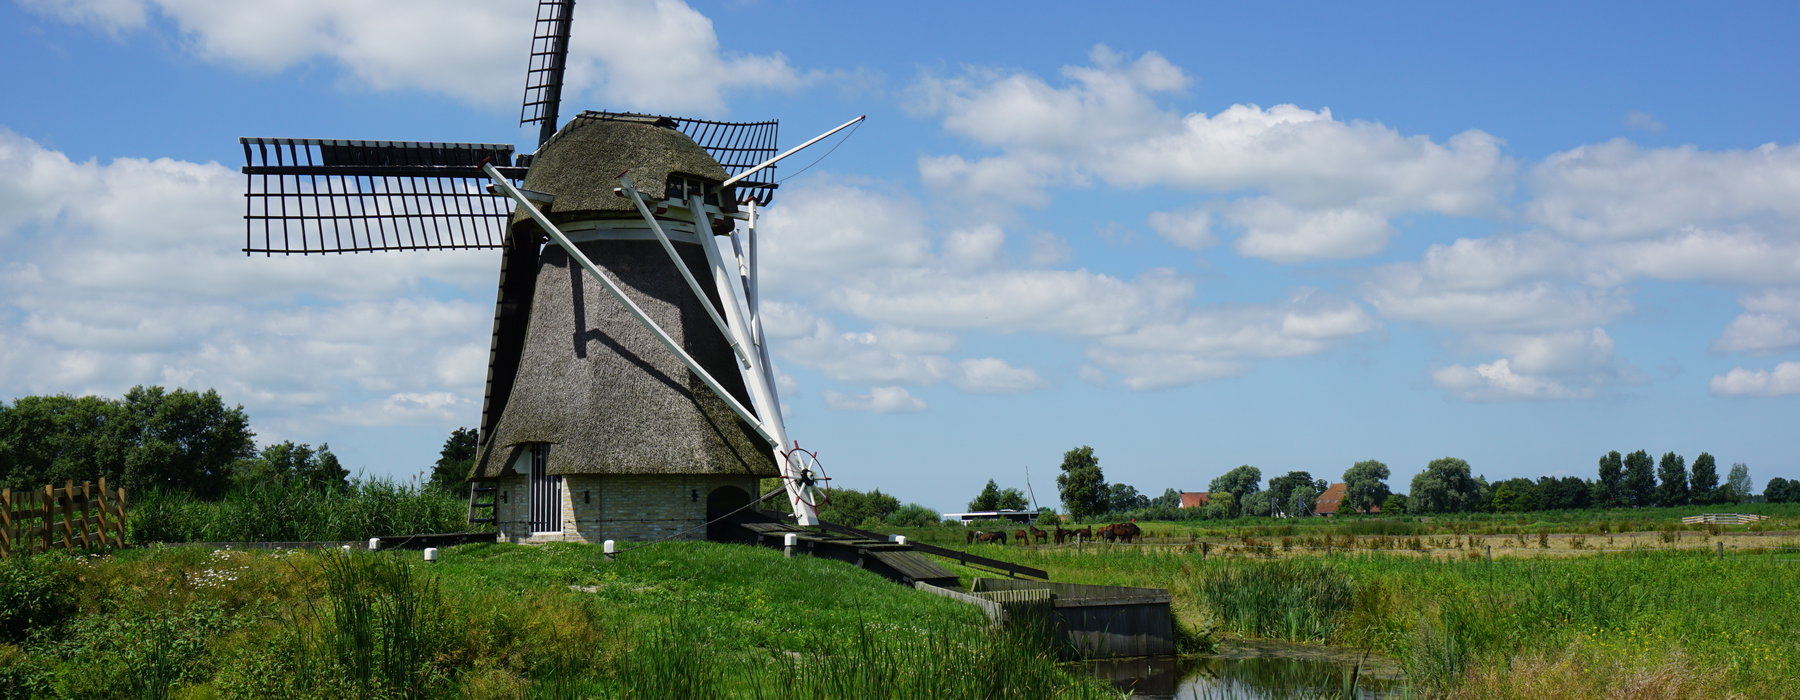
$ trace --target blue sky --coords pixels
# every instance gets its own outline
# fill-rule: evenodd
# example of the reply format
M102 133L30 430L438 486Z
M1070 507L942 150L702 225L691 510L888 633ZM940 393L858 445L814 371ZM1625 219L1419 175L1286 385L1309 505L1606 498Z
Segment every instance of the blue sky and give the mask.
M1194 490L1239 463L1335 478L1357 460L1384 460L1399 490L1433 457L1460 456L1491 479L1592 473L1601 453L1642 449L1748 463L1755 481L1800 475L1800 151L1800 56L1787 35L1800 19L1792 3L1447 6L1443 3L1173 5L715 3L583 0L577 7L567 112L590 107L736 119L781 118L785 146L865 112L870 118L827 159L785 184L765 223L769 329L791 431L844 484L956 511L990 478L1054 502L1054 472L1065 449L1093 445L1108 478L1156 495L1166 488ZM140 383L215 389L250 412L261 441L329 442L345 463L373 474L412 475L430 464L448 430L478 421L497 257L489 251L258 260L241 257L240 135L534 143L516 123L534 2L203 2L199 0L16 0L0 8L0 297L0 395L119 392Z

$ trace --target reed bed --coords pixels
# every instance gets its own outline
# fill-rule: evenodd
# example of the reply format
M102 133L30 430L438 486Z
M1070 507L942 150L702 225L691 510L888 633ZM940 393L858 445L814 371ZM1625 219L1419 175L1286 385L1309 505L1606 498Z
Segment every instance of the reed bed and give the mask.
M217 501L205 501L183 492L152 492L135 497L127 516L127 540L132 543L345 541L395 535L465 531L471 529L466 520L467 498L443 490L381 478L355 479L347 489L320 489L297 483L279 482L236 488Z

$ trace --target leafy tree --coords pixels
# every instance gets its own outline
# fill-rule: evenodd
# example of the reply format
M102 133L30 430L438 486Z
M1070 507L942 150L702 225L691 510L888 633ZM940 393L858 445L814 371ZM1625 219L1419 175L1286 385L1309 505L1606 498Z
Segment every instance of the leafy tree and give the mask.
M1001 510L1025 510L1029 504L1025 495L1019 488L1007 488L1000 491L997 501L997 508Z
M1272 492L1263 489L1246 495L1244 501L1241 505L1243 513L1254 516L1271 516L1271 508L1274 501Z
M1112 513L1122 513L1149 507L1150 499L1142 495L1132 486L1121 483L1116 483L1109 486L1108 499L1108 511Z
M1753 483L1749 475L1747 466L1743 463L1734 463L1729 472L1724 490L1724 499L1733 503L1741 503L1749 497L1753 489Z
M832 522L848 524L860 524L870 520L881 521L900 509L900 502L894 497L883 493L877 489L867 492L863 492L847 488L831 488L829 500L820 506L819 515L821 519Z
M1800 481L1790 480L1780 477L1775 477L1768 481L1764 490L1764 497L1768 503L1779 503L1800 502Z
M1098 460L1090 446L1084 445L1065 452L1057 480L1060 496L1066 511L1074 521L1080 522L1106 511L1110 495Z
M1624 504L1634 507L1644 507L1653 503L1655 492L1655 476L1653 472L1654 461L1646 451L1638 450L1626 456L1623 463L1624 468L1623 485Z
M1602 507L1613 507L1625 503L1625 493L1622 456L1616 449L1601 457L1599 463L1598 480L1595 485L1594 497L1595 505Z
M254 454L253 434L241 406L227 408L215 391L198 392L137 386L120 399L60 396L22 396L9 406L0 405L0 485L13 488L29 488L52 482L93 480L103 477L131 492L156 488L184 490L207 499L222 494L227 487L233 463Z
M1316 507L1318 498L1321 492L1315 488L1316 482L1309 482L1294 487L1290 492L1284 510L1286 514L1295 517L1312 515Z
M1408 512L1427 513L1447 513L1466 512L1477 504L1481 495L1481 486L1470 474L1470 465L1460 458L1446 457L1431 461L1427 467L1413 478L1409 495Z
M1494 486L1490 506L1493 512L1508 513L1528 512L1541 509L1539 487L1529 479L1521 478L1504 480Z
M1658 474L1661 482L1658 486L1655 493L1657 504L1664 506L1672 506L1687 505L1689 498L1689 490L1688 477L1684 458L1673 452L1667 452L1662 457L1658 467Z
M239 461L234 467L234 480L241 485L249 486L282 483L301 485L317 490L339 490L348 488L348 471L343 468L326 443L315 450L308 444L285 441L281 443L266 446L257 457Z
M1357 512L1367 512L1374 507L1382 504L1391 492L1385 481L1390 477L1390 470L1384 463L1374 460L1366 460L1355 463L1344 475L1346 490L1341 506Z
M1212 519L1226 519L1237 516L1240 512L1237 500L1229 491L1217 491L1210 494L1204 510L1205 517Z
M989 479L976 498L969 502L967 507L970 512L980 512L993 511L997 509L1000 495L1000 491L995 480Z
M933 510L917 503L907 503L888 515L885 519L889 524L900 527L925 527L937 524L941 519L940 514Z
M1293 496L1294 490L1305 486L1312 491L1315 496L1324 490L1324 480L1316 480L1307 471L1291 471L1284 476L1270 478L1269 483L1269 490L1275 498L1275 507L1290 515L1301 515L1310 513L1311 506L1299 510L1294 507L1296 502Z
M1409 500L1406 494L1392 493L1384 501L1382 505L1382 509L1385 514L1401 514L1409 512Z
M1689 485L1690 497L1694 503L1709 504L1721 502L1715 458L1707 452L1702 452L1695 459L1689 474Z
M1218 493L1224 492L1232 494L1238 505L1242 506L1247 504L1247 495L1258 490L1262 477L1260 469L1249 465L1241 465L1214 479L1209 485L1209 492L1215 494L1208 499L1215 498Z
M1576 476L1555 477L1545 476L1540 478L1537 484L1539 508L1546 510L1576 509L1589 507L1592 502L1594 488L1592 484Z
M1166 488L1162 495L1151 500L1150 505L1154 507L1169 508L1179 508L1181 504L1181 492L1173 488Z
M454 493L464 488L464 483L475 462L478 436L476 429L463 427L456 429L449 435L440 451L440 456L433 467L428 484Z

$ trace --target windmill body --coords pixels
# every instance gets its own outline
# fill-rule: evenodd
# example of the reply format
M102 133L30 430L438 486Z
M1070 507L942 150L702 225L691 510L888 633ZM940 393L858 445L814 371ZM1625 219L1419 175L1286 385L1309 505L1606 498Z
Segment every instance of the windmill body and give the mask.
M573 0L541 0L521 123L545 124L538 150L514 163L512 146L496 144L241 138L246 158L246 254L301 255L473 248L500 249L498 288L477 459L470 473L470 521L493 523L504 540L520 542L736 538L729 518L756 503L760 478L780 476L797 523L816 524L816 461L787 439L756 308L754 207L769 204L776 186L766 181L773 163L819 139L775 155L776 122L726 122L588 111L555 128Z
M536 223L517 213L507 237L531 242L519 253L510 254L500 290L478 461L470 477L505 494L493 514L502 536L513 541L628 539L643 540L670 536L748 504L760 478L781 475L769 445L597 283L554 244L533 255L542 235ZM718 184L728 177L718 162L666 120L589 112L573 120L539 149L523 188L555 197L543 213L742 405L753 405L728 338L718 331L703 304L722 314L724 303L713 286L705 298L692 293L631 199L614 192L620 172L653 189L659 224L693 277L711 281L714 276L703 246L713 245L714 231L697 229L685 195L691 190L702 196L702 207L724 215L736 212L729 199L719 210ZM530 288L508 281L529 272Z

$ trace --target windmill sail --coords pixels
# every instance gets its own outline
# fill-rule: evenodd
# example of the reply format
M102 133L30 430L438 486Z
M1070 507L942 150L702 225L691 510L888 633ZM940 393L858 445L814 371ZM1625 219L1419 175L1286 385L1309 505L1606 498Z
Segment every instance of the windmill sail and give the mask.
M240 138L246 161L245 253L250 254L312 254L434 249L500 248L511 204L484 191L487 180L480 167L483 162L511 163L512 146L493 144L268 138ZM524 168L504 167L500 171L511 179L523 178Z
M588 110L578 115L576 119L601 120L627 119L650 122L673 128L687 136L717 162L729 176L735 176L767 160L778 152L778 121L740 122L717 121L694 118L609 112ZM774 166L757 173L757 180L743 180L734 185L739 199L752 199L762 206L769 204L778 185L773 180Z
M527 82L521 110L521 124L541 123L539 144L546 142L558 129L558 111L560 105L574 0L540 0L528 67Z

